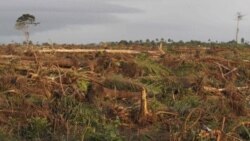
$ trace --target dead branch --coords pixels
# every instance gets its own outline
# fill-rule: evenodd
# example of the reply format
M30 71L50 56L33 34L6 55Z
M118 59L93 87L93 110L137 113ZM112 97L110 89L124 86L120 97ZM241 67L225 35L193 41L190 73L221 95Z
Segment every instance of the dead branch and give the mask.
M218 89L218 88L211 87L207 86L205 86L202 88L206 91L213 92L222 92L226 90L225 88Z
M226 80L226 79L223 72L221 65L217 63L217 65L219 68L222 78Z
M227 73L223 75L226 76L238 70L238 68L235 68L233 69Z
M221 130L222 131L224 131L226 118L224 115L223 120Z
M224 92L228 89L224 88L217 88L206 86L205 86L202 88L206 91L213 92ZM237 87L235 88L239 91L245 90L249 88L250 87L246 86L244 87Z
M155 115L165 114L169 115L178 116L178 114L176 113L163 111L159 111L155 113L157 114Z
M201 117L202 113L201 109L197 108L194 108L189 114L186 119L184 125L184 131L188 131L186 130L190 129L197 124ZM199 113L198 117L194 122L193 124L188 127L187 124L187 123L191 118L192 116L197 110Z
M0 93L1 94L7 94L10 93L17 94L19 93L15 90L8 90Z
M214 64L216 64L222 67L227 70L231 70L226 66L217 62Z

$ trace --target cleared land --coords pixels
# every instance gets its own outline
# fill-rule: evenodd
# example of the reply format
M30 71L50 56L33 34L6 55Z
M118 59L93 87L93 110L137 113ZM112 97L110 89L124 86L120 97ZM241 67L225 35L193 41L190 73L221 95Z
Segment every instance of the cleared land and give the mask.
M157 48L153 49L143 48L123 48L119 49L107 48L92 49L86 48L82 49L72 46L68 48L56 47L52 48L46 47L29 49L24 47L2 46L0 50L0 140L102 140L155 140L159 141L196 140L230 140L250 140L250 48L242 47L222 47L203 48L196 46L190 47L173 47L163 46L164 53Z

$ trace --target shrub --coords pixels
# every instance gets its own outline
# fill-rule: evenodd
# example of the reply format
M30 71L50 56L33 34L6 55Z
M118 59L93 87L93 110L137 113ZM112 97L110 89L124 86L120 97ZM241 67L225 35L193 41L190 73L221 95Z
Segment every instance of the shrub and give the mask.
M86 93L90 84L89 81L85 80L78 80L77 82L77 86L79 89L81 91L85 93Z

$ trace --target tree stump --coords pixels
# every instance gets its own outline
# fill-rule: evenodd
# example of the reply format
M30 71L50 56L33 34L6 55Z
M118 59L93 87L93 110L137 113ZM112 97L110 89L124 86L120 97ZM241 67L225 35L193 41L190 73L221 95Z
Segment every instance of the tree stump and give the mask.
M139 123L143 123L146 122L149 114L147 106L147 93L145 88L142 88L141 97L141 102L140 111L138 119Z

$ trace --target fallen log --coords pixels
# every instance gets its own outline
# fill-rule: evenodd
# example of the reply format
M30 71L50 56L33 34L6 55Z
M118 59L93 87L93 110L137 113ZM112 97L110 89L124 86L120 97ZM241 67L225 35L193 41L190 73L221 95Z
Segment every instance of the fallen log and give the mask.
M59 53L83 53L98 52L116 53L129 54L138 54L142 53L142 51L132 50L121 50L105 49L42 49L37 52L44 53L52 53L50 52ZM159 51L146 51L147 53L154 54L159 54Z

